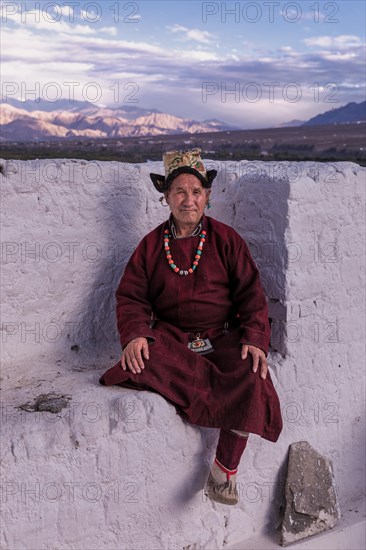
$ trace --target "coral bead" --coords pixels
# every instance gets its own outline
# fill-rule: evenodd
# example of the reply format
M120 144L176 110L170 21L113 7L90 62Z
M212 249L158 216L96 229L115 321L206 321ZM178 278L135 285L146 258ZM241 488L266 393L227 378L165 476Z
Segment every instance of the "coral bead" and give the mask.
M169 242L169 231L167 228L164 232L164 236L163 243L166 255L167 260L169 265L173 271L181 276L185 276L194 273L197 267L203 251L203 246L205 241L206 235L206 231L202 231L200 235L200 240L195 254L193 263L191 268L187 269L180 269L174 262L171 252Z

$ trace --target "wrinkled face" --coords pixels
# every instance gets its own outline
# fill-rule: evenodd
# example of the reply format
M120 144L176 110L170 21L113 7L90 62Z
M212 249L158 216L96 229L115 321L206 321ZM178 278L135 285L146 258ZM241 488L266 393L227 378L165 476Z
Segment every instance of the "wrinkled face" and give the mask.
M210 195L210 191L205 189L202 185L200 181L195 175L183 173L176 177L173 181L165 195L167 201L169 205L175 221L180 226L190 226L195 227L199 222L202 216Z

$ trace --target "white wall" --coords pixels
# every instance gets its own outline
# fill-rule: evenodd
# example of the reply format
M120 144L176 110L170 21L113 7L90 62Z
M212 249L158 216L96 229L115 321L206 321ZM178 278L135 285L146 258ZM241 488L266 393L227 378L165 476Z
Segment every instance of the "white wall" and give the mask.
M245 238L260 269L272 319L272 350L268 359L283 408L284 429L276 445L252 436L239 470L240 505L232 508L206 502L201 491L215 448L218 431L183 424L172 406L156 394L98 386L98 376L118 359L120 348L115 326L114 293L128 257L142 236L168 217L168 210L161 206L149 178L149 171L162 173L162 163L132 164L59 159L27 161L1 161L2 213L2 418L3 422L1 496L4 515L2 545L6 548L180 548L195 543L200 548L219 548L276 527L279 520L288 444L304 439L333 461L342 506L361 495L363 478L365 325L363 312L364 236L364 169L353 163L205 162L220 171L213 188L213 209L207 213L236 228ZM58 415L20 411L17 406L52 391L70 396L69 405Z

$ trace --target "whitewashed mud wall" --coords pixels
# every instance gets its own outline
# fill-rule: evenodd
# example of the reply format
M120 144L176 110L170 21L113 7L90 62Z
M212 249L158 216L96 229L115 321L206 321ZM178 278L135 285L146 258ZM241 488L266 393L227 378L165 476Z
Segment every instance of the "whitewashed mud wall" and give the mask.
M214 452L218 431L185 425L170 404L156 394L98 386L99 375L119 358L120 347L115 325L114 294L126 261L141 237L169 216L150 182L149 171L162 172L161 162L138 165L61 159L26 161L1 161L2 217L2 273L1 360L2 394L1 499L3 515L1 541L2 548L106 548L110 549L133 548L218 548L278 528L288 444L304 439L333 461L342 508L361 496L363 479L364 419L363 361L365 352L363 303L364 249L364 199L365 169L351 163L206 162L220 171L214 185L212 216L235 227L245 238L260 269L270 308L272 335L269 362L282 405L284 429L276 445L252 436L239 470L240 505L231 508L206 501L201 492ZM59 413L27 411L19 407L46 393L64 396Z

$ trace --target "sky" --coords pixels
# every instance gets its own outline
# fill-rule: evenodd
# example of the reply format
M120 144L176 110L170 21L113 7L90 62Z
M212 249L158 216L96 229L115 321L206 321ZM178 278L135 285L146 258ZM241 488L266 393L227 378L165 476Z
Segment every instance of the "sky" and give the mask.
M361 0L280 2L260 0L237 2L150 0L132 2L116 1L34 1L13 2L2 0L1 5L1 94L3 99L33 100L38 97L54 102L58 99L89 101L95 105L111 107L140 107L200 121L216 119L241 128L265 128L296 119L304 120L352 101L359 102L365 99L365 2Z

